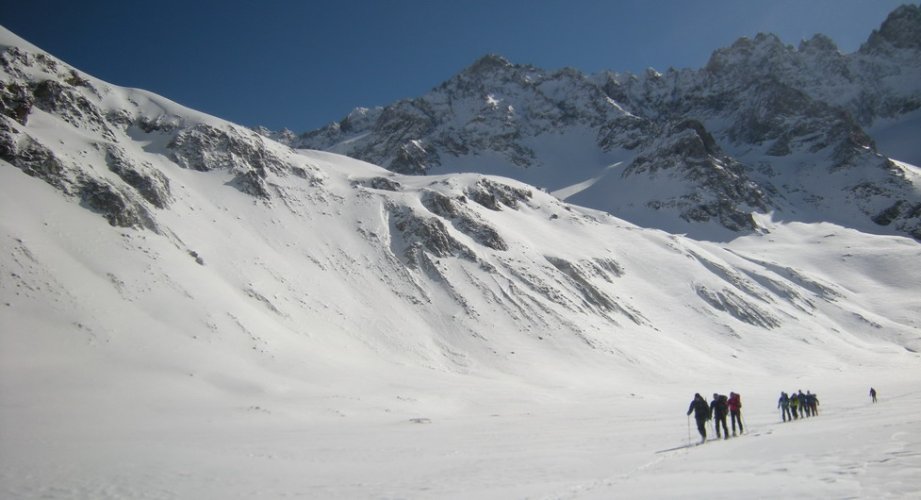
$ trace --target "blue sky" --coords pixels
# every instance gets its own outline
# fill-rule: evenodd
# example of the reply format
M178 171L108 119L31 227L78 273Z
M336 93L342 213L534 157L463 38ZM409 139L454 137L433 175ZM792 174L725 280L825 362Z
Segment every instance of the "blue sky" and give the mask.
M0 0L0 24L85 72L116 84L151 90L183 104L238 123L306 131L339 119L356 106L385 105L402 98L419 96L466 67L485 53L497 53L516 63L530 64L550 70L570 66L589 73L604 70L639 72L646 68L701 67L715 49L760 32L774 32L791 45L820 32L832 37L844 52L853 52L902 0L531 0L340 0L336 1L224 0L93 1Z

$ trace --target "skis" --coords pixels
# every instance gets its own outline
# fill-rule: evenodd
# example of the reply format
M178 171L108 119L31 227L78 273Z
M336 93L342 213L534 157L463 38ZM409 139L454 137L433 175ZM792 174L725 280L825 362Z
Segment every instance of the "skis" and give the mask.
M699 446L711 441L722 440L722 438L709 438L705 441L697 441L693 443L683 445L661 450L655 451L656 454L664 453L674 451L691 448Z
M656 451L653 453L658 454L692 448L702 445L709 442L716 441L727 441L727 439L720 437L709 437L704 441L697 441L693 443ZM746 433L742 433L729 439L735 439L749 434ZM759 433L753 435L755 436L762 435Z
M695 447L700 445L704 443L697 442L697 443L688 444L675 447L661 450L655 451L655 454L659 454L674 451Z

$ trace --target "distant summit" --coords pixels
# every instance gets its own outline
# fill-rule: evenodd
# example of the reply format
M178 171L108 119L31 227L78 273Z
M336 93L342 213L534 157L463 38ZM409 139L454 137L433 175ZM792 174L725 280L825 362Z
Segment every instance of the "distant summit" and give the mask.
M487 54L476 61L463 72L464 73L473 76L481 75L496 72L511 67L512 65L509 61L500 55L492 54Z
M889 48L898 49L921 50L921 5L903 5L892 12L882 24L879 30L874 30L865 44L861 47L861 51L870 52L884 50Z
M704 69L648 71L641 75L610 73L587 75L570 68L553 71L515 64L496 54L487 55L423 96L372 110L361 109L329 127L282 139L293 146L341 153L408 174L473 171L506 175L544 188L574 202L603 210L638 223L691 234L712 223L731 231L757 230L752 214L772 212L784 218L831 221L867 230L900 232L921 239L921 184L916 170L889 159L921 165L921 144L917 140L921 95L921 6L905 6L894 10L857 53L842 54L832 39L819 33L795 47L766 32L714 51ZM713 145L702 150L691 145L690 131Z

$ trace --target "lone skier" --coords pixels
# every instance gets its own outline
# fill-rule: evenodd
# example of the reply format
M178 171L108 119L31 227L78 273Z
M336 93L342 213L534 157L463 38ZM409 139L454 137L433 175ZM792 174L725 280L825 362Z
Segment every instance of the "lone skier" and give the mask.
M720 425L722 425L723 433L722 437L725 439L729 438L728 426L726 421L728 412L728 404L726 396L715 393L713 395L713 400L710 405L710 410L714 419L717 438L721 438Z
M736 434L736 424L738 421L739 433L740 434L744 433L741 416L741 409L742 405L740 395L731 391L728 403L731 418L732 434L735 438Z
M872 399L872 403L876 403L877 401L877 393L875 389L871 387L869 393Z
M701 444L706 441L706 422L711 419L710 409L705 399L698 393L696 393L693 400L690 404L687 413L689 417L693 411L697 425L697 428L701 436Z

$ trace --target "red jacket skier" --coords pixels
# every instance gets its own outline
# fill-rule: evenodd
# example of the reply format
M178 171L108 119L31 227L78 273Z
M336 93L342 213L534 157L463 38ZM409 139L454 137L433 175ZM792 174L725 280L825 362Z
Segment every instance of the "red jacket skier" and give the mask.
M743 429L741 415L741 408L742 406L740 394L731 391L728 403L730 412L733 436L736 436L736 424L738 421L739 433L743 433Z

